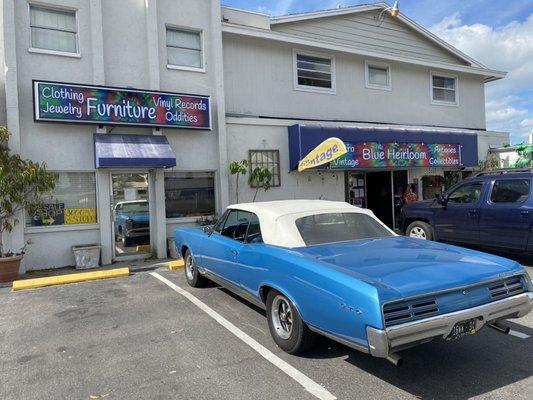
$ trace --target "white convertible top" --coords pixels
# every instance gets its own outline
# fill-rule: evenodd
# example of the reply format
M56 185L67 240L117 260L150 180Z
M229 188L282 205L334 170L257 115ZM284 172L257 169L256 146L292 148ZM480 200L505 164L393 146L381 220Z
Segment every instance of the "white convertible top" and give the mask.
M274 201L250 203L243 203L231 205L227 208L251 212L257 215L259 219L262 237L264 243L284 247L303 247L305 244L294 222L299 218L311 215L329 213L358 213L365 214L370 216L383 225L374 215L370 210L353 206L345 202L318 200L281 200L279 201Z

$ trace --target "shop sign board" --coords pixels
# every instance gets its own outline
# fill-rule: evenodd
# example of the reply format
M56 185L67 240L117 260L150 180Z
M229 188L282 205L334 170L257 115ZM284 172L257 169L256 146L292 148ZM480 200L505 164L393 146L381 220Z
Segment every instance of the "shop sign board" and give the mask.
M96 208L69 208L64 210L64 216L65 224L93 224L97 222L96 215Z
M40 121L109 125L127 125L172 128L211 129L211 117L210 96L204 96L132 89L97 86L44 81L33 81L34 109L34 120Z
M32 226L55 225L60 225L64 224L65 216L65 203L44 203L39 211L35 212L31 217L32 219L31 224Z
M365 142L351 143L345 142L347 150L346 154L334 160L330 164L330 169L378 168L407 167L458 167L462 165L461 160L461 147L459 144L441 143L421 143Z

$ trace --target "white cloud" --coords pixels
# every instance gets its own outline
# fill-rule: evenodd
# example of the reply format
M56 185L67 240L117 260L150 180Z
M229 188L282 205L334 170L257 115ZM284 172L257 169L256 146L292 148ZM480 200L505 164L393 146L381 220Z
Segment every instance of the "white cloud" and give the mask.
M489 68L508 71L507 78L488 84L486 88L487 108L487 128L511 132L513 140L521 140L532 126L520 123L527 120L533 120L533 106L524 105L520 98L512 95L520 91L528 90L533 91L533 13L523 22L514 21L502 27L492 27L482 24L466 25L462 23L458 12L446 17L442 21L430 28L436 34L462 51L480 62Z

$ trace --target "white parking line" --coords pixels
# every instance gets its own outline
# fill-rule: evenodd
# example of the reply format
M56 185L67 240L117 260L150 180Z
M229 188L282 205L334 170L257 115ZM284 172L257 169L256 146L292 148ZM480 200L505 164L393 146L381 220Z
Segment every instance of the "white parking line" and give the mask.
M159 274L155 272L151 272L150 274L186 298L241 340L257 352L263 357L301 385L307 391L320 400L336 400L336 397L323 387L289 364L277 356L248 335L219 314L193 295Z
M524 333L518 331L512 330L510 330L509 333L510 335L523 339L527 339L531 336Z

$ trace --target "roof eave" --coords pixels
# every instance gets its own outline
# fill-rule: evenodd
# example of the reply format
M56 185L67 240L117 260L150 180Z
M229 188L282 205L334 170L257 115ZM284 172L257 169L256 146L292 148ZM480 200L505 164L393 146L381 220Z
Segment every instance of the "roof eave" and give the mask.
M311 12L302 13L279 16L275 16L270 18L271 25L274 25L302 21L312 19L343 15L381 9L389 7L387 3L381 2L379 3L347 7Z

